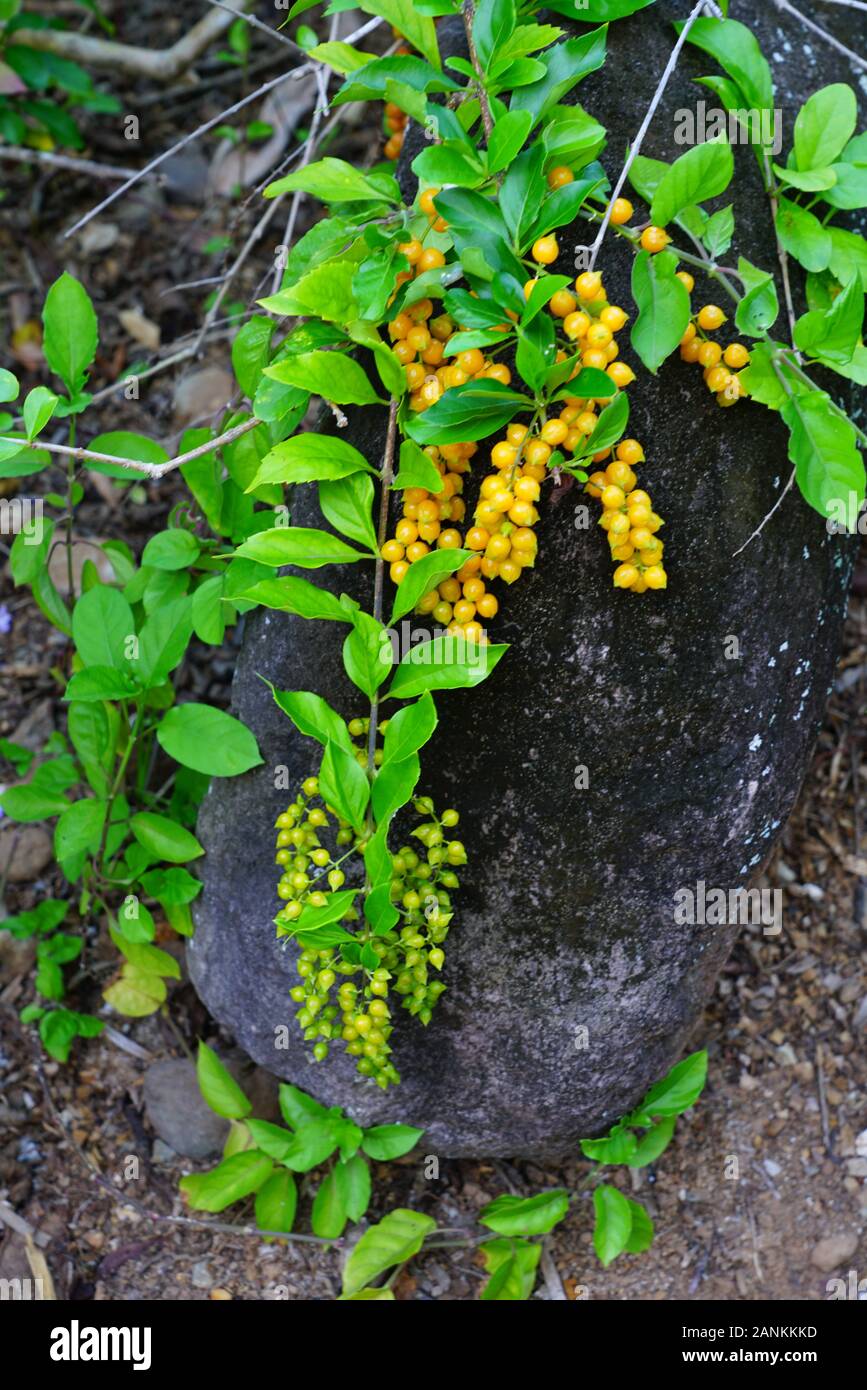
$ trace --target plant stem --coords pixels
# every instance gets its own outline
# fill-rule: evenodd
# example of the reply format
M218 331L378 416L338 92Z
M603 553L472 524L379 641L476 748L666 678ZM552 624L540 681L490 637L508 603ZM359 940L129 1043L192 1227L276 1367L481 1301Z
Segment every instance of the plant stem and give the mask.
M390 403L386 441L380 478L381 489L377 539L377 555L375 568L373 616L377 623L382 623L385 561L380 553L387 537L390 491L394 475L394 463L397 427L398 399L393 397ZM369 778L373 776L379 701L377 693L370 701L370 725L368 739L367 773Z
M493 131L493 122L487 93L484 80L484 75L477 52L473 35L473 23L475 15L475 6L472 0L464 0L462 7L462 16L467 39L470 61L476 75L476 82L482 120L486 136L486 142L490 142Z

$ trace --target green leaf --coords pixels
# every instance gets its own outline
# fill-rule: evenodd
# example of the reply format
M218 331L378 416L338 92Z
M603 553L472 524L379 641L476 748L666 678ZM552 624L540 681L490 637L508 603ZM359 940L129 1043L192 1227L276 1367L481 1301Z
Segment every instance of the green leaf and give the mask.
M632 1222L630 1233L624 1249L629 1253L642 1253L649 1248L653 1241L654 1235L654 1229L653 1222L642 1205L627 1197Z
M126 650L130 638L135 636L135 624L131 608L119 591L106 585L99 584L82 595L76 602L72 620L73 636L79 656L86 666L111 667L119 671L128 669Z
M52 417L59 403L59 398L45 386L38 386L29 392L23 404L22 412L27 438L30 442L38 435Z
M20 391L20 386L18 381L14 374L6 369L0 368L0 403L6 403L16 400Z
M137 842L156 857L174 864L181 864L200 857L205 851L192 833L167 817L153 812L139 812L130 817L130 828Z
M401 490L412 487L418 487L436 493L442 490L444 480L428 455L412 440L406 439L401 443L399 458L399 470L392 485L393 490Z
M794 154L797 168L802 171L810 171L832 165L843 150L855 130L857 119L857 102L853 89L846 83L835 83L817 90L799 110L794 127Z
M413 754L404 761L385 763L375 777L372 789L372 805L376 823L381 826L388 824L395 812L408 803L414 792L421 773L421 766L418 756Z
M491 672L505 653L508 644L491 645L473 644L450 634L414 646L398 666L388 692L388 698L408 699L429 690L471 687L481 683Z
M773 82L770 68L752 31L743 24L731 19L698 18L691 27L688 37L690 42L715 58L736 83L746 98L746 105L760 110L773 108ZM679 33L683 27L683 22L678 22L675 27Z
M200 1040L197 1057L197 1076L200 1091L209 1108L218 1115L228 1119L241 1119L251 1113L251 1104L215 1052Z
M83 799L74 803L62 812L57 822L54 838L55 857L62 863L83 853L95 854L99 848L108 807L107 801L94 799Z
M676 1116L682 1114L696 1102L706 1084L708 1059L706 1051L699 1050L675 1065L670 1072L650 1089L637 1108L637 1113L648 1116Z
M776 222L777 235L784 249L809 271L817 272L825 269L830 263L832 251L831 233L812 212L782 195L779 200Z
M352 358L341 352L314 351L309 353L290 356L265 368L265 375L283 384L295 386L337 404L373 404L380 400L362 367Z
M141 970L127 964L123 969L120 979L103 991L103 998L118 1012L130 1017L144 1017L153 1013L165 1002L167 990L163 979L155 973Z
M342 1204L350 1220L357 1223L363 1217L369 1205L371 1194L371 1179L369 1166L360 1154L356 1153L335 1165L334 1176Z
M626 1161L628 1166L636 1168L646 1166L656 1161L672 1140L678 1116L674 1115L663 1119L638 1140L634 1151Z
M351 623L351 609L342 603L336 596L305 579L295 576L287 576L280 578L263 580L235 596L269 608L293 613L303 618L329 620Z
M600 1139L580 1140L580 1147L585 1157L601 1164L613 1164L628 1163L637 1150L638 1142L634 1134L625 1127L623 1121L612 1128L608 1135Z
M301 936L318 941L323 928L340 920L352 905L357 894L358 889L349 889L328 894L327 901L324 905L317 907L306 904L295 926L295 931Z
M49 366L63 381L71 398L81 391L87 379L87 371L95 357L98 340L98 323L91 301L84 287L72 276L64 272L48 291L43 308L43 351Z
M393 662L392 646L388 634L382 624L365 612L357 610L352 614L353 626L343 645L343 660L344 668L351 681L372 701L377 691L390 672Z
M472 552L465 550L436 549L411 564L401 583L397 587L390 620L392 626L415 606L422 597L433 589L441 580L461 567L471 556Z
M703 238L705 244L712 259L717 261L729 248L733 238L735 222L733 206L728 206L718 211L709 217L704 229Z
M431 18L421 12L413 0L360 0L358 7L366 13L383 18L405 37L408 43L422 54L435 69L440 69L441 64L435 26Z
M767 344L760 341L752 348L749 364L740 372L741 380L752 400L778 411L786 402L788 394L777 372L774 368L773 359L776 354L784 349L785 345L773 342ZM785 368L779 363L779 370L785 376ZM792 384L792 389L796 389L794 379L788 374Z
M691 308L689 295L684 285L676 276L677 258L674 254L664 251L652 256L645 251L640 251L634 263L632 274L632 293L640 312L631 330L631 344L647 368L655 374L662 363L677 347L690 319Z
M269 360L271 342L276 325L275 321L260 315L256 315L243 324L232 342L231 359L236 378L244 394L252 401L261 380L263 370Z
M343 160L328 156L295 171L269 184L264 191L265 198L275 198L289 192L301 191L309 193L325 202L384 202L382 189L375 184L359 169Z
M263 307L278 314L315 315L330 322L346 324L358 319L359 315L352 289L356 265L351 256L345 255L338 259L324 262L310 271L291 287L259 301Z
M364 456L351 445L340 439L311 433L303 433L279 443L265 456L259 469L246 491L250 492L263 485L271 483L292 484L341 478L360 471L372 471Z
M330 481L321 481L318 488L320 508L326 520L342 534L373 551L377 550L377 538L372 519L374 492L372 479L368 473L356 472L346 477Z
M200 546L193 534L187 530L175 528L159 532L148 541L142 554L141 565L167 571L177 571L189 568L199 556Z
M414 1148L425 1131L403 1124L385 1124L365 1130L362 1145L363 1151L376 1161L387 1162L404 1155Z
M354 755L336 742L329 740L326 744L319 775L320 791L327 804L333 807L341 818L347 821L359 834L363 833L365 813L370 799L370 785L364 769L359 765Z
M532 113L535 123L554 106L587 75L603 66L605 62L607 27L603 26L580 36L555 45L544 53L541 60L545 68L545 75L534 82L517 88L511 97L510 110L526 110Z
M802 191L825 191L833 187L838 179L833 168L816 169L805 172L799 172L793 169L781 167L775 163L772 167L782 183Z
M490 1278L480 1294L481 1301L526 1301L532 1293L542 1249L541 1243L501 1238L484 1242L480 1247Z
M617 1256L627 1249L632 1229L633 1219L630 1200L611 1185L602 1185L594 1190L593 1197L595 1216L593 1239L594 1249L603 1267L607 1267Z
M436 1229L436 1223L431 1217L403 1208L397 1208L363 1234L347 1259L343 1275L343 1294L350 1295L356 1293L378 1276L395 1265L404 1263L420 1250L425 1238Z
M609 404L605 406L599 415L597 424L592 434L580 445L580 456L590 456L607 448L621 439L627 426L629 415L629 405L626 393L621 390Z
M337 1166L333 1171L324 1178L319 1187L313 1205L311 1219L313 1232L320 1237L329 1238L337 1238L341 1236L348 1218L342 1192L336 1178Z
M184 905L193 901L202 892L203 884L182 867L174 867L169 869L152 869L141 875L140 882L145 891L164 905L175 906Z
M737 306L735 322L739 331L751 337L762 337L775 321L779 313L779 304L773 277L758 270L741 256L738 262L738 270L744 278L747 292Z
M829 365L845 364L850 362L861 339L864 315L864 291L859 277L855 275L841 294L834 299L829 309L808 311L796 322L794 330L794 343L805 353L818 358Z
M500 1234L510 1236L547 1234L566 1216L569 1206L569 1196L567 1190L557 1189L527 1199L505 1193L481 1209L478 1219L481 1223Z
M179 1186L191 1209L217 1213L261 1188L274 1171L271 1159L257 1150L249 1150L233 1155L208 1173L187 1175L180 1180Z
M185 596L156 609L146 620L139 635L139 656L137 660L131 659L129 664L133 672L143 685L150 688L163 684L172 670L179 664L185 653L192 631L192 607L190 599Z
M257 533L246 540L235 553L274 568L289 564L302 568L313 569L330 564L343 564L370 557L354 549L338 538L324 531L310 527L281 527Z
M298 1195L296 1182L291 1172L284 1169L272 1174L258 1190L255 1201L255 1216L257 1227L261 1230L279 1231L289 1233L293 1228L297 1206Z
M348 752L352 752L352 743L345 721L323 698L313 692L299 691L281 691L270 685L275 701L303 735L314 738L324 747L331 741L337 743Z
M497 381L488 379L469 382L446 391L435 404L409 420L406 427L407 433L420 444L470 442L496 433L522 410L532 410L532 400Z
M694 146L689 149L670 166L660 180L653 197L650 214L654 224L664 227L685 209L719 195L728 187L734 172L733 154L730 146L724 137Z
M863 285L867 291L867 242L863 237L840 228L830 227L831 252L829 264L832 274L841 285L847 284L855 274L859 274Z
M400 709L388 722L383 745L383 767L392 762L401 762L415 753L429 741L437 727L437 715L433 697L426 691L417 701Z
M23 823L38 821L57 815L65 811L69 805L68 801L57 791L31 784L9 788L0 795L0 807L10 819Z
M73 675L67 684L64 699L68 701L88 701L125 700L135 696L138 688L125 672L109 666L95 665Z
M533 117L530 111L516 111L508 111L496 121L488 146L487 161L489 173L495 173L507 168L517 156L521 150L533 125Z
M850 421L836 412L829 396L825 392L813 391L789 398L780 411L790 431L788 455L795 468L798 485L807 502L824 517L842 520L851 516L854 497L856 514L865 497L865 473L863 461L856 445L855 431Z
M605 23L628 16L652 4L655 0L554 0L554 3L546 4L547 8L582 22Z
M241 721L222 710L209 705L191 702L175 706L166 712L157 729L157 740L165 752L183 766L210 776L224 777L237 775L263 763L255 737Z

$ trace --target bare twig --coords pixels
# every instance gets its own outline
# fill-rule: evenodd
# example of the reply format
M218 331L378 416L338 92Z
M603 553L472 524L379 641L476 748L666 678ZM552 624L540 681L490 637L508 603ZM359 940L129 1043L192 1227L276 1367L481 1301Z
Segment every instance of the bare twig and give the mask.
M825 41L859 67L867 71L867 61L793 6L786 0L773 0L778 9L791 15L798 20L807 28Z
M149 162L144 168L73 224L63 237L68 238L124 194L139 181L173 155L251 103L269 92L282 83L299 79L315 70L316 64L311 61L301 65L287 74L282 74L262 85L211 119L203 123L172 146ZM382 22L378 17L371 20L347 37L346 42L351 43L379 26Z
M30 47L76 61L88 68L104 69L134 77L143 77L161 82L170 82L189 69L200 56L230 25L238 16L238 8L250 0L236 0L236 4L223 7L223 12L209 12L170 48L160 50L134 46L99 37L53 28L18 30L16 41L25 43Z
M614 201L618 198L625 184L630 169L641 148L643 142L692 26L706 8L719 12L718 7L707 0L699 0L685 22L671 53L658 85L611 196L604 216L592 248L588 269L593 270L608 227Z
M742 553L753 540L758 537L776 512L790 490L795 480L796 472L793 467L787 482L770 511L766 515L756 529L738 549L733 554L732 558L735 558Z
M296 52L303 52L299 45L279 30L264 23L255 16L244 12L239 13L225 0L207 0L208 3L232 14L234 18L241 18L249 25L267 34L272 38L289 47Z
M97 179L118 180L125 180L133 176L135 171L118 166L101 164L94 161L75 158L51 152L0 144L0 159L11 160L24 163L39 163L51 167L61 168Z
M157 479L189 462L229 443L247 433L261 423L257 418L253 417L218 437L160 464L150 464L93 451L86 448L45 442L37 438L31 442L15 440L0 435L0 443L7 442L18 443L22 449L27 448L42 450L80 462L98 462L121 467L144 475L152 479Z
M230 268L222 278L222 283L207 313L191 350L191 355L198 355L202 344L218 314L224 299L235 277L264 233L278 208L281 200L280 197L269 204L250 233Z

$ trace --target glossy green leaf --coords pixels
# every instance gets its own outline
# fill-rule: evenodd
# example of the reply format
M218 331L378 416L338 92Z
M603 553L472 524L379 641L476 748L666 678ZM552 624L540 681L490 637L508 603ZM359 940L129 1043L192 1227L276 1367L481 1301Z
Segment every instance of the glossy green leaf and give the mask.
M70 396L75 396L82 388L87 378L87 371L95 357L98 340L98 324L94 309L86 290L73 276L64 272L49 289L43 307L43 351L49 366L64 383Z
M152 812L138 812L131 817L129 824L136 841L157 858L176 864L185 863L201 856L205 851L192 833L168 817Z
M210 776L224 777L238 775L262 763L255 736L241 721L226 712L211 705L190 702L174 706L166 712L157 728L157 740L165 752L183 766Z
M444 578L462 567L471 556L472 552L465 550L436 549L423 556L412 564L396 589L390 621L392 626L415 606L422 597L433 589Z
M436 1222L430 1217L408 1209L397 1208L363 1234L347 1258L343 1276L343 1293L348 1296L357 1292L387 1270L408 1260L421 1249L424 1239L436 1229Z
M273 1165L270 1158L257 1150L248 1150L226 1159L210 1172L203 1174L189 1174L180 1180L179 1186L191 1209L219 1213L234 1203L254 1193L266 1182L273 1172Z
M242 1119L252 1111L251 1103L213 1050L200 1040L197 1057L197 1077L200 1091L209 1108L216 1114L229 1119Z
M429 690L471 687L481 683L493 670L507 650L507 644L493 645L474 644L454 635L446 635L414 646L398 666L388 692L390 698L408 699Z

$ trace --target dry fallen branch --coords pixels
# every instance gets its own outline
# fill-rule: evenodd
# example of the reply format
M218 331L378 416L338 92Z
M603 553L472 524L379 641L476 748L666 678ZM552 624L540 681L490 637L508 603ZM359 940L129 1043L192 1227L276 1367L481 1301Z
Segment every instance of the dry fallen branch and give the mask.
M261 421L253 417L218 437L160 464L150 464L90 450L86 448L45 442L39 439L29 442L0 437L0 442L17 442L21 447L45 451L80 462L96 462L121 467L156 480L187 463L233 441L256 427Z
M170 82L182 75L231 24L239 11L246 7L248 0L228 0L228 4L205 15L180 39L169 49L147 49L81 33L53 29L17 30L16 40L36 49L78 62L89 68L107 70L129 77L147 78L159 82Z

